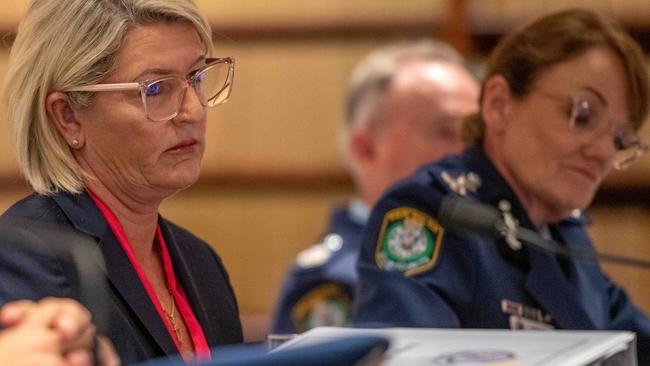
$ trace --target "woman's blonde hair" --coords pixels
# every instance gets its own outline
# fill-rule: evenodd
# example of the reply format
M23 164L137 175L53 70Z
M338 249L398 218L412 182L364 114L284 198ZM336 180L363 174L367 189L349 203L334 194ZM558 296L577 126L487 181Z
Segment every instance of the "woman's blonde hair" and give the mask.
M517 32L503 39L492 52L488 60L483 84L493 76L500 75L506 79L514 96L525 97L541 72L556 64L579 56L588 50L597 47L607 47L619 56L625 68L628 91L628 107L632 124L638 130L645 121L648 111L648 100L650 89L644 55L638 44L616 23L588 10L575 9L554 13L543 17ZM484 124L480 112L466 119L463 126L463 138L468 144L482 145L484 137Z
M207 53L211 52L213 47L210 27L191 0L33 0L26 15L19 25L16 38L11 50L4 87L4 100L7 108L17 160L22 173L35 191L42 194L51 194L59 191L79 193L84 189L84 173L74 158L68 145L48 117L45 107L46 96L51 92L99 83L112 71L116 54L121 47L128 31L134 26L169 22L188 22L195 28ZM75 92L67 95L73 107L83 107L92 103L92 94Z

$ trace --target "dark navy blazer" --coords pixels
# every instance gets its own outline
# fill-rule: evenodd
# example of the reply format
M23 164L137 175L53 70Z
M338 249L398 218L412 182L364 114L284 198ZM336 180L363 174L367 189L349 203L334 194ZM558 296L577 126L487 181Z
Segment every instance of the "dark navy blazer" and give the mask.
M355 290L357 281L356 264L359 248L359 237L363 227L360 219L354 218L348 207L334 209L331 216L326 238L333 234L340 236L341 244L336 250L325 248L330 251L329 257L323 262L313 266L305 267L297 263L293 265L284 282L277 305L272 327L272 332L280 334L287 334L302 331L292 319L292 313L297 303L315 287L328 283L340 285L351 298ZM327 243L320 243L316 246L323 246ZM314 248L312 247L302 253L308 252Z
M15 230L29 230L28 226L55 225L64 230L71 230L88 235L96 239L96 247L103 254L106 265L104 270L108 280L110 304L105 304L109 308L110 328L109 335L124 365L178 352L173 340L141 283L135 271L103 216L87 194L75 195L60 193L52 196L33 194L18 202L6 211L0 219L4 222L17 219L26 219L26 225ZM173 265L175 273L202 328L210 347L243 341L236 300L223 264L217 254L204 242L187 231L160 217L159 222ZM4 235L0 234L0 304L15 299L38 299L46 296L79 298L79 281L70 257L53 251L49 252L16 249L2 244ZM46 243L48 238L40 238Z
M462 154L423 167L411 177L391 189L374 208L361 240L361 251L358 264L359 282L356 295L356 324L456 328L513 328L532 324L567 329L628 330L637 332L640 361L648 362L650 355L650 322L632 303L623 289L614 284L601 270L598 264L564 259L525 247L515 251L502 240L483 237L463 231L443 229L439 251L433 263L408 274L383 265L381 253L384 241L379 237L385 214L396 208L419 211L435 220L442 197L455 191L465 191L468 197L496 207L501 200L510 201L512 215L524 227L535 228L511 189L481 150L470 148ZM585 229L585 215L548 226L548 234L571 249L591 249L592 245ZM467 184L470 172L481 179L477 188Z

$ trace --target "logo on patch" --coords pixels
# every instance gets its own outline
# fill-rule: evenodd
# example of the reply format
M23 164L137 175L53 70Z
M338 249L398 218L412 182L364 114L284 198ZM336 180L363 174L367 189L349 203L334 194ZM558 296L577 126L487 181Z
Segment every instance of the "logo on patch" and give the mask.
M407 275L412 275L426 270L433 267L437 259L444 230L435 219L417 210L410 208L397 208L386 213L379 238L376 251L376 261L378 266L383 269L403 272Z
M292 320L298 332L303 332L310 329L321 326L349 326L351 322L352 304L352 298L350 293L346 286L338 283L325 283L314 288L307 292L295 305L292 310Z

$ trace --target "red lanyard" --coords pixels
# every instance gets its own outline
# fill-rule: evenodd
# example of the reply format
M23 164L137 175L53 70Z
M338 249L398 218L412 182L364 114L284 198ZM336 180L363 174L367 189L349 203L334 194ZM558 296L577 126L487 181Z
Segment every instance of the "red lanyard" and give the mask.
M155 237L161 251L165 276L172 296L186 325L193 344L197 359L202 360L207 360L211 359L211 353L201 326L196 318L180 284L177 281L173 269L172 261L159 225L158 224ZM180 352L181 348L180 343L172 327L168 321L156 294L151 284L135 256L135 254L123 228L116 216L113 213L93 192L87 190L89 195L100 210L107 221L109 226L113 232L136 272L142 284L145 288L149 296L161 319L164 323L177 348Z

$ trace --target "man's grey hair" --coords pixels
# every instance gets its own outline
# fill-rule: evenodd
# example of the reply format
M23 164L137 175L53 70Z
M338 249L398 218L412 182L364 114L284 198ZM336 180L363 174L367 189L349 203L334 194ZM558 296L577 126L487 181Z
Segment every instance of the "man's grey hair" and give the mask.
M359 62L352 72L346 96L345 107L346 124L348 127L356 123L361 118L360 110L373 111L378 99L389 87L400 66L407 62L418 61L441 61L458 64L464 67L464 59L454 48L444 42L433 40L417 40L419 41L402 42L380 48L372 52Z

